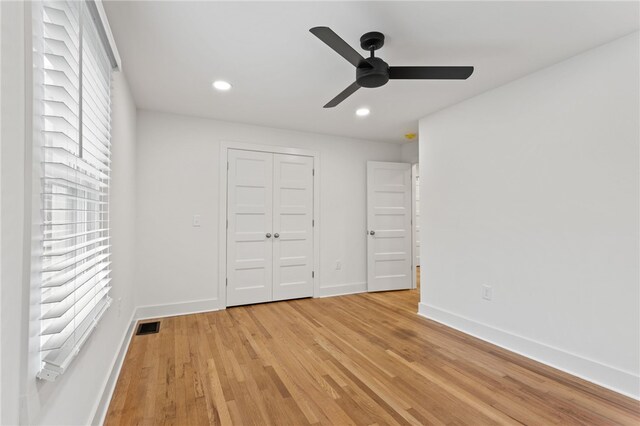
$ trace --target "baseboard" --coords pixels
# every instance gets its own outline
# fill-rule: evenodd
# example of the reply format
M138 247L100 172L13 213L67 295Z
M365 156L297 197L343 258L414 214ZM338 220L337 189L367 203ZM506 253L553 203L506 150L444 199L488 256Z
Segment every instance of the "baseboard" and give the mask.
M103 387L103 393L95 408L94 407L91 425L103 425L107 412L124 360L126 354L133 334L135 323L135 310L134 310L129 321L129 324L120 343L119 349L112 363L110 373Z
M328 297L344 295L366 292L367 290L367 282L360 282L358 283L350 283L327 286L320 288L320 293L319 297Z
M421 303L417 314L503 348L570 374L640 401L640 377L633 374L572 353L484 324L440 308Z
M219 310L224 307L221 307L218 299L210 299L205 300L182 302L169 304L140 306L135 309L135 319L139 320L191 314L214 311Z

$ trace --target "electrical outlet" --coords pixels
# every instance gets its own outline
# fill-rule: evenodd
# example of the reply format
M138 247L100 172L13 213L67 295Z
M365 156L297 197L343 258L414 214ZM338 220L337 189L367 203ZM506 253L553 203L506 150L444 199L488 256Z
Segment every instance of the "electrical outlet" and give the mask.
M482 288L482 298L486 300L491 301L492 299L493 291L492 287L487 285L483 285Z
M341 270L342 266L342 264L341 260L337 260L336 263L336 270Z
M193 227L200 227L201 225L201 216L197 214L193 216Z

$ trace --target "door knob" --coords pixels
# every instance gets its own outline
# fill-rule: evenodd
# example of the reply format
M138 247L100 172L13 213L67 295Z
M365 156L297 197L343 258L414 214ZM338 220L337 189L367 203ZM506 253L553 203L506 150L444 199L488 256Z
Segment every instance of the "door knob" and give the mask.
M267 233L266 236L266 238L270 238L271 237L271 233Z
M279 233L275 233L274 236L274 238L279 238L280 234L279 236Z
M372 230L368 233L373 236L374 234L375 236L375 231Z

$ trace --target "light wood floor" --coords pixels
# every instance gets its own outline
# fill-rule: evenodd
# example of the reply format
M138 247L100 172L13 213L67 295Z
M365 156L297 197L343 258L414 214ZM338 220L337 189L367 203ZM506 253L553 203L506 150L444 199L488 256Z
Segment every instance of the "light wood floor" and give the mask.
M640 408L638 402L491 345L416 315L418 292L414 290L283 302L232 308L224 311L162 319L160 334L133 337L108 413L106 425L163 424L188 425L225 424L249 425L360 424L449 424L453 425L514 424L587 424L591 425L640 424Z

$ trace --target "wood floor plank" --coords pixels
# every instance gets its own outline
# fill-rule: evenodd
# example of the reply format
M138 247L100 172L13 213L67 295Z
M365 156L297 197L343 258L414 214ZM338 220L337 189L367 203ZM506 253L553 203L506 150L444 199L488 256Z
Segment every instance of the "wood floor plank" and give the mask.
M623 396L416 315L419 294L417 290L371 293L322 299L306 299L232 308L222 311L161 319L160 333L133 337L106 418L106 425L159 424L182 425L404 425L409 424L458 425L511 424L544 425L636 425L640 424L640 402Z

